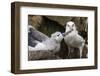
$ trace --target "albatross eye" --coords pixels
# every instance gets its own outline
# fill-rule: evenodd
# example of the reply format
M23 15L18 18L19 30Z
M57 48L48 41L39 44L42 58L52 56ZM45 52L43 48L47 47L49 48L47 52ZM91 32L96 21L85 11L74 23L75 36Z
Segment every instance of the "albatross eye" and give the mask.
M69 27L68 23L67 26Z
M74 24L71 26L74 27Z

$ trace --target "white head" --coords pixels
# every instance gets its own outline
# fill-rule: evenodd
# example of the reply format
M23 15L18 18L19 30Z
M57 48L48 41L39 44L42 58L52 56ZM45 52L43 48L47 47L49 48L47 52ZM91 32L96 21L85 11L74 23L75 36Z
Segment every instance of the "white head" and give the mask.
M76 28L75 23L73 21L69 21L67 22L66 23L66 32L72 30L74 30L75 32Z
M51 38L55 39L56 41L60 43L62 41L63 37L64 36L60 33L62 32L57 32L59 31L56 32L52 34L51 33Z

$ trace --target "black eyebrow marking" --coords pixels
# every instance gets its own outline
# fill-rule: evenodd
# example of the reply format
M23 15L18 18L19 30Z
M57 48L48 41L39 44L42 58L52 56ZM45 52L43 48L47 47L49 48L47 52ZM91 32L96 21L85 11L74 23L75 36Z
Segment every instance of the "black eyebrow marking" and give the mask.
M69 27L69 24L66 25Z

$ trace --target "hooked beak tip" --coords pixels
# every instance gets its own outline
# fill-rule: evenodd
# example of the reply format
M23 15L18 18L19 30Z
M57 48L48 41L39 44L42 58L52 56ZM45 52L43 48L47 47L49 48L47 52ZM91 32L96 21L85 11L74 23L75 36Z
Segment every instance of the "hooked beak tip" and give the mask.
M65 36L65 33L62 33L63 36Z

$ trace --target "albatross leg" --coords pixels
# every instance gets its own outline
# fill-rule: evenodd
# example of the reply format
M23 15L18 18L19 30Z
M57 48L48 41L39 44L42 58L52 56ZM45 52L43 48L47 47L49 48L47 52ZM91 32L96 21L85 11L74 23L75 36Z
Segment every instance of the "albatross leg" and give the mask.
M80 52L80 58L82 58L82 48L79 48Z
M71 56L71 47L68 46L68 57L70 60Z

